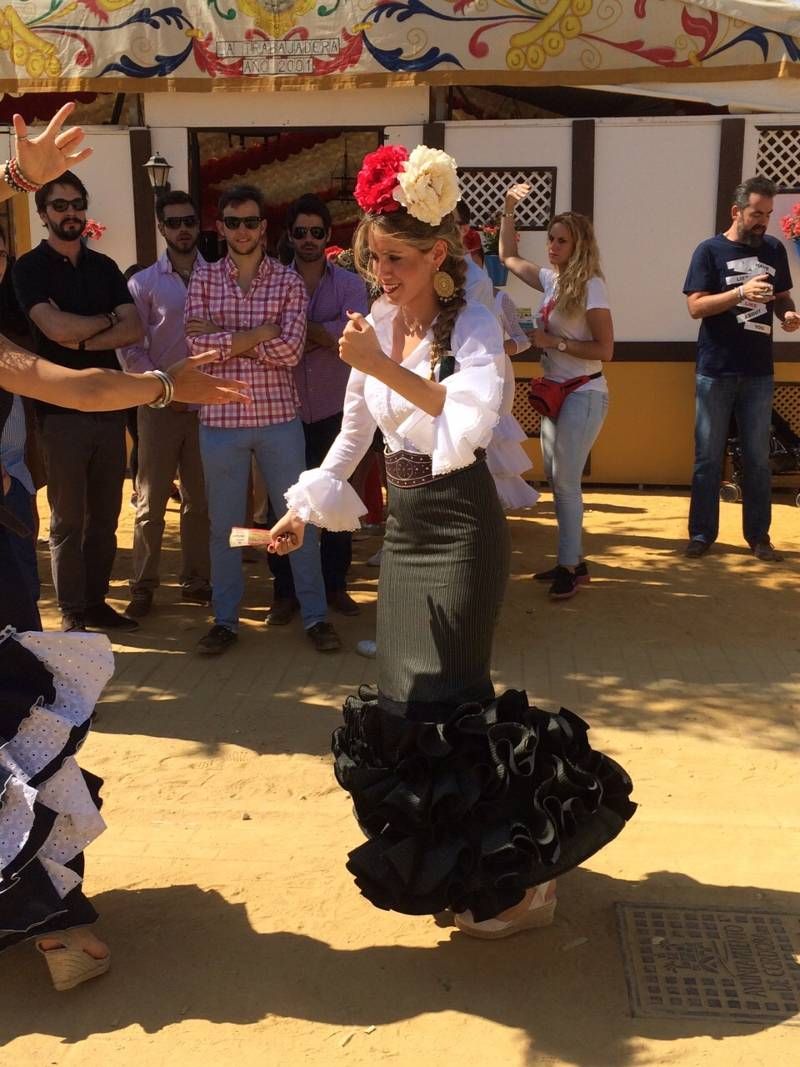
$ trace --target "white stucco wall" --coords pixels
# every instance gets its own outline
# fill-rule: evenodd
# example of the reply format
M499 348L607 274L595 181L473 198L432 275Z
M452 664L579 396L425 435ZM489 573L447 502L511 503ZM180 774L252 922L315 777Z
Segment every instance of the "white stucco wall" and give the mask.
M429 102L427 86L407 88L342 90L297 92L211 93L154 93L145 95L145 121L151 128L190 127L217 128L331 126L379 126L427 122Z
M717 116L661 118L598 119L595 127L595 225L612 301L616 339L628 341L694 341L698 326L687 315L682 287L692 250L702 239L713 234L715 225L721 119ZM572 167L571 124L565 120L539 122L451 123L446 126L446 148L462 166L557 166L556 212L570 208ZM759 125L796 124L796 115L760 115L747 118L742 178L755 174ZM519 252L536 263L546 262L544 233L522 233ZM511 275L506 288L519 305L536 307L541 298ZM788 194L777 196L770 232L782 239L779 220L800 197ZM790 265L794 268L798 256L790 246ZM785 339L777 330L776 343Z
M720 135L719 119L605 120L596 124L595 167L595 225L605 273L610 291L617 339L631 341L691 341L697 337L697 324L688 316L682 288L691 254L697 243L714 232Z
M595 171L595 223L612 298L617 338L630 341L694 340L697 326L687 316L681 289L691 250L714 229L721 119L714 116L651 119L603 119L596 122ZM145 100L153 147L172 163L171 183L174 188L188 188L188 129L193 126L329 125L345 123L384 127L387 141L413 148L420 140L428 106L427 91L421 90L366 90L331 93L261 94L154 94ZM566 120L447 123L446 147L462 166L556 166L556 211L569 209L572 171L571 124ZM136 259L128 130L115 127L87 128L87 142L96 153L79 168L90 195L90 215L107 225L106 235L93 246L109 255L124 269ZM758 115L746 119L743 176L755 172L759 125L793 124L794 115ZM539 263L545 260L545 234L524 233L520 245L521 254ZM771 232L780 237L779 219L799 197L781 194L776 200ZM536 305L537 297L513 277L508 290L520 305ZM43 233L31 195L28 199L32 242L37 243ZM280 107L280 116L265 113L265 106ZM790 262L793 268L798 258L790 247ZM8 135L0 130L0 144ZM775 342L784 340L779 330Z

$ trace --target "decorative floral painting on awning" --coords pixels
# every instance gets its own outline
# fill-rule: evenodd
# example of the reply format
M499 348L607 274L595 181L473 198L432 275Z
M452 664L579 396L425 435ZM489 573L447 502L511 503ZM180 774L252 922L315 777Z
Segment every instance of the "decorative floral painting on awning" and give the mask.
M0 91L126 91L306 88L408 84L594 84L620 82L762 79L800 72L800 12L794 0L699 0L693 5L676 0L219 0L187 2L116 0L0 0Z

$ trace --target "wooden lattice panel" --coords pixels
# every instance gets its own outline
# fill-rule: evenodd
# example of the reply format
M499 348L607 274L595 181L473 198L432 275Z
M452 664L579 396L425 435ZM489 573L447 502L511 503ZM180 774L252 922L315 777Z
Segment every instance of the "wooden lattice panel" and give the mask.
M759 137L756 168L758 174L774 182L781 192L793 192L800 191L800 127L759 127Z
M794 433L800 435L800 382L775 382L773 405L778 414L786 420Z
M515 222L516 229L526 231L546 230L554 212L556 181L556 168L513 169L471 168L459 169L461 198L470 208L473 226L496 223L504 208L505 193L511 184L525 182L532 186L531 193L516 207Z
M531 406L528 396L528 387L529 379L516 379L514 401L512 413L528 437L540 437L541 415Z

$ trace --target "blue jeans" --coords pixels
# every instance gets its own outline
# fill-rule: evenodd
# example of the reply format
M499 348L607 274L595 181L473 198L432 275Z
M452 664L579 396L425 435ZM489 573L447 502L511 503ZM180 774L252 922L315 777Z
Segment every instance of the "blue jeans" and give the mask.
M695 461L691 491L689 522L689 537L710 544L717 540L719 524L719 495L725 448L731 417L735 413L742 453L743 534L750 547L768 539L771 520L771 474L769 462L770 427L773 396L773 377L731 375L720 377L696 375Z
M582 474L590 451L604 423L608 408L608 393L597 390L584 389L569 394L561 407L557 421L542 417L540 438L545 474L553 490L558 528L558 564L574 568L583 558L582 537L583 505L581 486Z
M282 514L284 494L305 468L305 441L301 421L297 418L290 421L261 427L229 429L200 425L200 444L208 501L211 532L210 540L212 599L215 622L234 631L238 630L238 611L244 590L241 550L228 547L231 527L245 525L248 482L252 455L255 459L271 499ZM318 533L315 527L308 525L302 547L289 556L304 627L308 629L327 618L327 604L321 568Z

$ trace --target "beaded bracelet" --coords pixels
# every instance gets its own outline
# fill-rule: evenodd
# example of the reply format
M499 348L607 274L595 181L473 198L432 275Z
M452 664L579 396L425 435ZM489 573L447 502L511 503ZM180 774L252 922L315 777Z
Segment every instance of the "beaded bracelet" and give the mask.
M161 397L149 404L151 408L161 409L165 408L171 404L174 396L174 381L166 372L159 370L152 370L145 373L158 379L162 385L164 391Z
M14 179L10 164L10 159L4 165L4 169L3 178L6 184L15 192L20 193L27 191Z
M36 192L42 186L27 178L22 171L16 157L11 157L6 161L4 171L4 179L9 186L16 192Z

